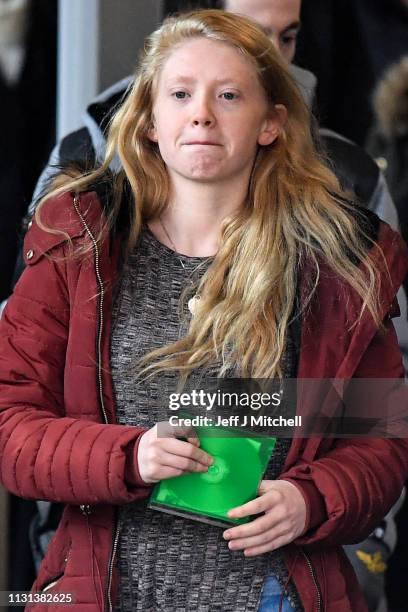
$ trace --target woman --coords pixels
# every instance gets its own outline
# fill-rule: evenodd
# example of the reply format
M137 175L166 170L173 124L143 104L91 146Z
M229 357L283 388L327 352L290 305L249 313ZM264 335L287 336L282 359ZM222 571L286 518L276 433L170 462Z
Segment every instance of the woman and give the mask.
M406 252L399 237L386 226L357 213L341 192L335 178L317 158L311 141L308 112L294 83L266 37L248 20L219 11L199 11L167 21L150 37L132 89L111 122L106 161L101 168L82 174L67 168L39 207L25 243L27 268L1 322L1 478L6 487L19 496L65 502L67 506L32 591L53 594L74 593L78 610L279 610L366 610L352 571L339 546L368 534L398 497L408 470L408 445L404 439L280 439L255 500L231 511L231 517L262 514L246 524L226 530L149 510L146 501L153 483L191 471L206 471L213 459L199 448L195 438L177 439L174 429L167 437L157 436L157 423L168 418L160 385L198 373L215 376L329 378L402 376L401 360L390 317L395 295L406 268ZM118 153L124 170L109 179L108 167ZM316 397L301 398L312 405Z

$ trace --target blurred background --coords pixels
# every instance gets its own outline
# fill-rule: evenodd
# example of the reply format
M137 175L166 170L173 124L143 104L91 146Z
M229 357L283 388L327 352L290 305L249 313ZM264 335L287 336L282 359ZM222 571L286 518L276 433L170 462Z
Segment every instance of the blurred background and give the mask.
M217 7L216 1L143 0L0 0L0 93L2 146L0 160L0 302L6 299L12 289L14 268L24 226L24 220L36 182L56 142L82 125L84 110L98 93L133 72L146 35L156 28L166 14L195 7ZM303 0L295 63L313 72L318 78L314 109L320 124L343 135L370 151L384 172L399 213L402 233L407 238L408 208L408 0ZM28 537L29 527L38 510L34 502L18 500L0 488L0 590L29 590L35 576L35 567ZM408 610L408 593L401 586L408 576L408 513L406 508L397 515L399 538L395 555L391 560L387 586L390 611Z

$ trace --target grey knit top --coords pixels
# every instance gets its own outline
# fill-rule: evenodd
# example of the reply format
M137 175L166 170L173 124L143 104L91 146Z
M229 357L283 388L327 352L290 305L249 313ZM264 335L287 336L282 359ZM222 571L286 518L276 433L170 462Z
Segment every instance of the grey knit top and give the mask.
M246 558L241 551L230 551L223 537L223 528L167 514L147 508L147 501L125 504L119 508L120 534L117 555L120 583L116 612L134 612L254 612L258 609L264 578L271 573L284 584L288 576L280 551ZM198 280L212 262L208 259L179 255L158 241L146 227L142 232L137 245L126 261L113 305L113 323L111 339L111 366L119 423L128 425L150 427L159 421L168 420L169 413L165 398L176 378L174 374L158 375L140 383L136 376L139 359L154 348L163 346L185 335L188 326L190 314L187 307L188 294L182 304L180 298L184 288ZM264 478L273 479L281 472L290 444L290 439L279 439ZM293 583L289 581L287 590L293 609L300 612L303 608ZM285 361L285 376L293 376L293 352L289 344Z

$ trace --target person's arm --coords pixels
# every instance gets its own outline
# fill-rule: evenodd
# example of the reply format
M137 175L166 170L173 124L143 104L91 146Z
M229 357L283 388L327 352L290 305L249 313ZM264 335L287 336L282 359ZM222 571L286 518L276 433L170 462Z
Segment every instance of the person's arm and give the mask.
M138 440L145 429L113 424L108 425L65 416L64 399L64 375L66 350L69 331L70 307L67 286L67 263L42 257L36 263L25 270L4 311L0 324L0 480L8 490L18 496L31 499L40 499L77 504L89 504L102 502L125 503L147 496L148 491L138 474L136 458Z
M333 449L314 461L298 463L279 477L296 485L305 499L308 511L308 521L304 535L295 540L295 544L304 545L322 544L326 546L338 545L360 541L369 535L381 519L390 509L400 495L408 474L408 438L384 438L356 437L337 440ZM399 378L403 376L403 368L395 332L392 322L389 318L386 323L386 334L378 332L366 352L356 373L357 378ZM406 414L407 387L399 387L397 402L405 402L405 406L396 406L397 410ZM392 397L387 400L392 403Z

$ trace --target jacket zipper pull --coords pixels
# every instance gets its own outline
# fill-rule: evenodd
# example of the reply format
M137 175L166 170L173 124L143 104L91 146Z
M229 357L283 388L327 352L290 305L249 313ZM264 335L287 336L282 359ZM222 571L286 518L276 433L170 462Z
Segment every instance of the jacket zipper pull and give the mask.
M86 516L90 515L92 512L91 506L87 504L88 505L84 505L84 504L79 506L83 515Z

